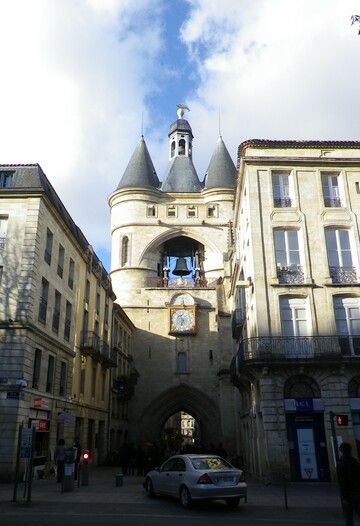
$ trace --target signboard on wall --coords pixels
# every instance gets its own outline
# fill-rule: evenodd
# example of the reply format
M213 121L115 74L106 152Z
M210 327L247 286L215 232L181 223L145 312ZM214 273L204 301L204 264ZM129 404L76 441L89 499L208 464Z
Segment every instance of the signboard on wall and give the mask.
M49 400L41 397L35 397L33 400L33 407L36 408L47 410L49 409Z

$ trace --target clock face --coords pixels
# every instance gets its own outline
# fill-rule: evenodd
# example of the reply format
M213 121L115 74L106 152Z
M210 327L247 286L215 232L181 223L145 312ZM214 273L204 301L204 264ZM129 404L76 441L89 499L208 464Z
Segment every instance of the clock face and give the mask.
M171 319L171 331L180 332L189 332L194 330L194 318L193 313L185 309L180 309L173 312Z

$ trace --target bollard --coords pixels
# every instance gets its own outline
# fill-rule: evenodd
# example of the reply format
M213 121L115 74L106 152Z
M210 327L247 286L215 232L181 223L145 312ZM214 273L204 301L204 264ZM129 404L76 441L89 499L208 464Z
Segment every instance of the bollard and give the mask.
M123 486L123 474L121 473L119 473L115 475L115 483L117 487L122 486Z
M75 456L73 447L65 450L65 459L63 477L63 481L62 488L64 492L70 492L74 491L74 466Z

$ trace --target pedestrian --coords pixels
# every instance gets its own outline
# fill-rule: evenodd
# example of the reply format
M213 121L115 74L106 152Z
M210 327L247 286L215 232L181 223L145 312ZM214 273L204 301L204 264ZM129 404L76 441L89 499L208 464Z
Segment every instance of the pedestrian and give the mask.
M65 458L65 454L66 450L65 446L65 442L63 438L60 438L57 445L55 448L54 453L54 461L57 467L57 482L61 482L62 480L64 470Z
M353 526L353 521L354 511L360 516L360 462L351 455L352 446L348 442L343 442L339 447L341 456L339 461L337 463L337 472L338 480L342 502L342 508L346 519L345 526Z
M74 480L77 480L79 471L79 467L81 456L81 445L79 441L79 437L77 436L75 436L73 447L76 448L75 461L74 476Z

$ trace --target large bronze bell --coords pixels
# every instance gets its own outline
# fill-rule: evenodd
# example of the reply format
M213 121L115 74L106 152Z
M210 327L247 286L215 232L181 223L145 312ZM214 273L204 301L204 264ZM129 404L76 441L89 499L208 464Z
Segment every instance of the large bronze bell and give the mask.
M177 276L181 276L180 277L190 274L191 270L188 269L186 259L183 257L179 257L177 260L175 268L172 273Z

